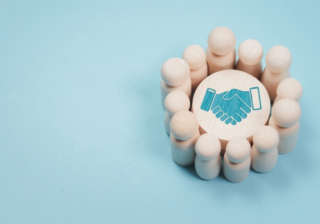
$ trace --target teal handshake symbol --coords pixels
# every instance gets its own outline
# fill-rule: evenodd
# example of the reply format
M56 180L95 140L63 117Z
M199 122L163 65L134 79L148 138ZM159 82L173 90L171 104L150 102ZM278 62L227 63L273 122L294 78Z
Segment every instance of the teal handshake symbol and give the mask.
M259 87L253 87L246 91L242 91L237 89L233 89L217 94L214 89L208 88L205 95L200 108L205 111L211 110L216 117L226 124L230 124L235 125L243 120L247 118L248 114L253 110L261 110L261 103L260 96Z

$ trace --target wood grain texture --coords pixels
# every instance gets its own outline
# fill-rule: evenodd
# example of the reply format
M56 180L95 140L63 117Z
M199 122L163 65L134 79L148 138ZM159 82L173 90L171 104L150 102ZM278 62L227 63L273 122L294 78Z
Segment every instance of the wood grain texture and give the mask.
M198 119L200 132L201 134L206 133L210 133L218 137L221 143L222 149L225 149L227 143L234 137L240 137L247 138L251 143L253 134L258 130L258 128L266 124L268 120L270 111L270 98L265 88L260 81L245 72L234 70L225 70L213 74L205 79L198 87L193 98L192 110ZM235 125L229 124L228 125L215 115L211 110L207 111L201 109L201 105L208 88L214 89L217 94L234 89L237 89L241 91L248 91L253 87L258 87L260 91L261 106L261 110L252 110L248 113L246 118L242 120Z

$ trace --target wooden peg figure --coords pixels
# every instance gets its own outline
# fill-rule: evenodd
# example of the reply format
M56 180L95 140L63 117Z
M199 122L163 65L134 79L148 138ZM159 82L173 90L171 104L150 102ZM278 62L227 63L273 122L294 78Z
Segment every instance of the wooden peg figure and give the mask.
M164 122L165 128L167 133L170 134L170 123L173 115L178 112L183 110L188 111L190 107L190 100L186 94L184 92L180 91L172 91L174 92L170 92L165 99L164 106L166 110L164 117Z
M200 83L207 77L208 71L206 59L206 54L204 50L201 46L197 45L190 45L184 50L183 55L183 59L189 64L190 70L190 76L192 84L192 91L194 92Z
M275 103L279 100L285 98L289 98L294 100L299 103L301 97L303 92L302 86L298 80L291 78L287 78L280 82L280 83L277 88L277 96L274 102Z
M261 60L263 56L263 48L261 44L257 41L252 39L248 39L241 43L239 47L238 52L239 58L237 62L236 69L247 73L250 74L259 80L260 80L261 75L262 71L262 67Z
M161 71L161 77L162 77L160 86L161 88L161 92L162 104L164 107L164 101L166 97L170 92L178 90L185 92L189 97L190 99L191 95L191 88L190 69L188 63L184 60L180 58L171 58L166 61L162 66Z
M283 154L291 152L294 148L297 142L300 124L299 120L301 115L301 110L299 105L294 99L285 98L277 101L274 105L272 109L272 115L269 121L269 126L275 128L278 133L280 138L278 148L278 153Z
M223 27L217 27L209 33L208 42L208 47L206 52L209 74L210 75L215 72L228 69L235 69L236 52L235 50L236 38L233 32L229 28Z
M292 60L291 54L289 50L285 47L280 45L272 47L267 53L266 58L266 67L263 72L261 77L261 81L267 90L269 95L272 102L275 100L277 93L276 94L277 88L278 86L281 81L289 77L290 77L289 67L290 67Z
M172 158L177 165L184 166L188 166L194 164L195 154L195 146L196 142L200 136L199 129L199 125L197 119L193 113L189 111L178 111L172 118L170 124L171 131L170 135L171 151Z
M200 136L197 141L195 147L196 154L195 163L195 169L199 177L205 180L211 180L215 178L219 175L221 168L221 156L220 158L221 145L219 139L213 135L208 133Z
M253 139L253 144L251 152L251 165L254 170L261 173L268 172L272 170L275 166L277 162L278 156L278 152L277 147L279 143L279 135L278 133L273 127L269 126L263 126L254 134Z
M239 137L231 139L227 145L223 163L223 170L225 178L229 181L235 183L240 182L246 179L248 175L250 170L251 158L250 154L251 152L251 146L248 140L244 138Z

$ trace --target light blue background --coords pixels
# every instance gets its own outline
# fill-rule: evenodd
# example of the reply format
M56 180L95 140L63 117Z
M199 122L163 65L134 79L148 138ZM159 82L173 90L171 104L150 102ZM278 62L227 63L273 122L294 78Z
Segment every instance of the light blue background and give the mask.
M12 1L0 0L0 224L24 223L243 223L320 223L320 191L319 80L320 28L319 1L130 1ZM169 139L164 130L163 121L164 112L160 102L160 69L163 62L170 57L181 57L184 48L191 44L198 44L205 48L208 33L217 26L226 26L233 30L237 38L237 48L243 40L250 38L260 41L266 53L272 46L282 44L289 48L293 56L291 75L300 81L304 88L300 136L294 152L279 156L278 164L271 173L259 174L252 171L244 182L237 184L230 183L221 176L212 181L204 181L198 178L193 167L181 168L171 160Z

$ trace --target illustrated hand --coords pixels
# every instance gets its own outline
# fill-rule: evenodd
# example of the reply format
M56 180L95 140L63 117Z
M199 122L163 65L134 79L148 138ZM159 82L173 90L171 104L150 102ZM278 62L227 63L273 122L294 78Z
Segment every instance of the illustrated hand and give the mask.
M226 91L222 93L216 95L210 109L215 114L217 118L221 118L219 119L227 124L231 123L232 125L236 125L237 122L241 122L243 118L244 119L247 118L247 114L251 112L251 104L249 91L243 91L236 89L231 89L230 91Z

